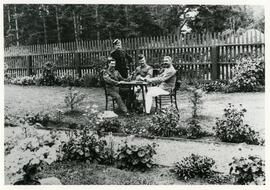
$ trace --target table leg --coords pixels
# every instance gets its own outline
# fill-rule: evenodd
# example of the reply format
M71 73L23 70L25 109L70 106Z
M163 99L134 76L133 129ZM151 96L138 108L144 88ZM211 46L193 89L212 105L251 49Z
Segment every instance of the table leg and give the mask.
M144 85L140 85L140 86L142 90L143 103L144 111L146 112L145 98L144 89ZM146 93L147 91L147 86L146 88Z

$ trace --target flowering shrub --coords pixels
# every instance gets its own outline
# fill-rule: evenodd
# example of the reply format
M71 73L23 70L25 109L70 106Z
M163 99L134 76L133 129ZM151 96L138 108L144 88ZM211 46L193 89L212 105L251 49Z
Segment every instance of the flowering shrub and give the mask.
M255 156L248 156L248 158L240 157L242 158L236 159L238 158L233 158L233 162L229 164L230 166L230 174L234 175L234 180L236 184L240 184L244 185L249 184L264 185L265 183L265 161L260 158L261 157Z
M46 62L42 67L42 76L41 85L51 86L55 84L55 68L56 68L54 63L50 61Z
M57 136L54 132L51 132L50 135L46 134L42 135L39 134L34 127L27 126L27 127L16 135L12 134L12 135L5 138L5 142L13 138L13 146L10 150L5 156L5 167L6 183L11 184L21 179L25 181L33 180L34 176L38 170L38 167L43 163L51 164L53 162L61 158L61 153L60 151L61 143ZM5 147L7 144L5 143Z
M77 74L74 78L74 76L69 74L66 74L62 76L57 76L55 80L55 85L66 86L82 86L82 80Z
M66 105L70 110L70 111L74 111L75 107L76 106L80 105L83 100L84 99L86 95L82 93L79 93L76 89L75 91L72 87L68 87L68 91L66 95L65 96L64 103L65 101Z
M180 118L179 112L173 107L169 107L163 109L157 113L152 117L152 120L148 129L148 132L153 135L160 136L170 137L171 136L177 136L179 132L178 127L178 122Z
M123 125L124 130L123 128L124 133L129 134L134 134L143 136L147 136L149 135L148 132L147 127L146 127L148 123L148 120L144 122L145 121L140 120L137 118L127 118L127 120L124 126Z
M100 132L119 132L121 131L121 127L122 125L118 118L104 118L106 119L102 119L97 125L96 130L98 130Z
M203 91L208 92L223 92L225 90L227 86L227 82L223 81L212 81L209 83L200 84L200 87Z
M247 92L258 91L259 86L264 86L265 82L265 74L264 61L262 57L255 57L249 56L251 57L244 57L237 61L236 65L233 69L234 76L233 77L229 82L228 88L227 91L230 92Z
M86 126L82 130L74 132L74 137L71 137L68 142L65 143L62 150L64 154L64 155L63 159L68 160L74 160L85 161L87 160L92 162L93 161L97 161L97 162L101 161L101 157L100 155L104 148L106 144L106 141L99 138L99 136L90 131Z
M157 145L154 142L151 146L150 144L145 145L141 145L129 144L125 141L123 146L118 149L118 154L116 159L117 163L117 166L121 169L127 168L132 170L136 169L142 171L152 168L155 164L153 160L153 156L156 154L156 150L155 150Z
M175 163L175 165L173 170L179 178L179 179L188 180L188 179L196 177L205 178L212 175L213 173L212 167L214 166L215 162L213 159L206 156L192 154L188 157L183 158L180 162Z
M44 114L40 113L38 113L33 115L27 114L26 115L24 118L25 121L31 125L35 125L33 124L39 123L44 126L47 126L48 122L49 122L50 118L48 113Z
M200 125L198 120L196 119L191 119L188 123L188 128L187 126L186 132L187 138L194 139L200 138L200 137L204 136L205 133L203 133Z
M21 77L18 77L11 79L11 84L20 85L25 85L23 86L30 85L34 85L35 83L35 77L33 76L25 76Z
M203 93L202 89L201 89L197 87L190 87L189 89L188 87L189 94L188 98L192 105L192 118L197 118L198 114L197 113L200 108L201 108L201 104L203 103L202 99L201 99L203 95Z
M252 129L248 124L244 124L243 122L244 114L247 110L244 108L236 109L233 104L229 104L228 108L225 108L224 111L225 112L222 119L217 118L216 125L214 128L217 137L222 141L226 142L241 143L245 142L249 144L255 144L257 145L262 144L265 142L259 137L259 133ZM242 106L240 103L240 107Z
M208 178L207 176L207 182L210 184L227 184L227 185L232 183L231 180L232 182L232 177L231 175L217 174L213 174L211 177L211 174Z

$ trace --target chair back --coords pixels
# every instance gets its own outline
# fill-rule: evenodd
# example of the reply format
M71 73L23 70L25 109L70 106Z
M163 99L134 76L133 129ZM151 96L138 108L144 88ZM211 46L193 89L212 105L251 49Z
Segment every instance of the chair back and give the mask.
M108 95L106 85L106 83L103 77L103 75L105 71L106 70L102 69L99 74L100 81L100 85L104 88L105 94L107 97Z

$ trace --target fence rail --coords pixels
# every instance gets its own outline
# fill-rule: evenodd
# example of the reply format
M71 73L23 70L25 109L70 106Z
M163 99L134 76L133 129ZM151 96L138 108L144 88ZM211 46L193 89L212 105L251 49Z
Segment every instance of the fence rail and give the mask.
M172 56L174 65L178 69L180 78L185 77L191 77L195 74L204 80L214 80L218 79L227 80L233 77L232 68L235 63L236 59L240 58L248 54L264 56L264 35L256 30L251 30L241 34L236 34L232 33L227 35L221 35L221 33L205 34L196 34L176 35L153 37L145 37L121 39L124 47L133 58L133 62L130 66L131 71L135 69L137 61L137 54L142 53L147 57L147 62L153 65L158 65L161 61L163 56L168 55ZM74 76L77 74L81 76L87 73L96 74L95 66L104 58L110 55L112 48L112 40L95 41L86 41L52 44L25 46L13 47L5 48L5 62L8 67L7 72L14 76L23 76L35 74L40 74L42 66L46 61L53 61L57 67L57 75L70 74Z

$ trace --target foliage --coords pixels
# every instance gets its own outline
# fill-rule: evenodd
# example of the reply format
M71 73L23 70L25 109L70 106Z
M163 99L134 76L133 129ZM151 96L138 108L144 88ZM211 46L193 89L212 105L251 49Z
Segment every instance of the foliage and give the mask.
M233 105L229 103L228 107L224 109L224 114L222 119L217 118L216 125L214 128L217 137L222 141L226 142L241 143L246 142L244 143L260 145L259 144L264 144L264 140L260 139L259 133L252 129L248 124L244 124L243 122L244 114L247 110L244 108L243 109L241 103L240 105L240 109L235 108L234 105Z
M153 160L153 157L156 153L156 146L157 146L154 142L151 146L150 144L144 145L140 145L130 144L126 141L125 141L123 146L121 146L118 150L118 154L116 159L118 167L121 169L125 168L127 169L144 171L153 167L155 164Z
M21 77L16 77L11 79L10 82L11 84L20 85L26 86L27 85L33 85L35 84L35 80L34 76L25 76Z
M40 82L41 85L50 86L54 85L55 83L55 72L54 74L55 70L55 63L54 63L50 61L46 62L43 66L42 64L42 78Z
M91 162L96 161L98 162L102 160L101 159L100 155L106 144L106 141L100 139L97 135L92 132L86 127L79 131L74 131L74 136L69 139L69 141L64 144L62 150L64 154L63 159L66 160L74 160L85 161L87 160Z
M82 82L81 81L81 86L86 87L99 87L100 85L99 77L96 75L90 74L87 74L83 75L83 76L81 80Z
M124 132L127 134L134 134L143 136L147 136L149 135L148 132L147 128L148 124L149 121L144 122L144 120L141 120L137 118L134 118L130 117L132 118L127 118L127 120L124 126L123 127Z
M213 159L206 156L192 154L189 156L184 158L179 162L175 163L174 169L173 170L179 178L179 179L188 180L196 177L205 178L212 175L213 172L212 167L214 166L215 162Z
M187 132L186 131L187 138L194 139L200 138L200 137L204 136L205 133L203 133L200 125L198 120L193 118L188 122L188 126L186 130Z
M246 56L237 61L236 65L233 69L234 76L233 77L229 82L227 91L230 92L251 92L261 90L261 87L265 85L265 69L264 60L260 57Z
M218 81L212 81L209 83L200 84L200 88L201 87L203 91L208 92L222 92L226 89L227 85L226 81L222 81L216 80Z
M61 143L56 133L52 131L50 134L46 134L42 135L36 131L35 127L28 126L24 129L18 130L5 138L5 146L10 146L12 143L6 143L8 140L9 142L13 141L12 147L9 152L5 155L5 169L6 179L8 184L12 184L17 181L21 179L28 181L33 179L38 171L39 166L43 163L51 164L53 162L61 158L61 154L60 149Z
M235 182L237 184L245 185L249 184L264 185L265 183L265 161L260 158L261 157L255 156L248 156L248 158L240 157L242 158L233 158L233 162L229 164L230 166L230 174L234 176Z
M66 103L67 108L71 109L70 110L70 111L74 111L75 107L81 104L84 99L86 95L82 93L79 93L76 89L75 91L72 87L68 87L68 91L66 95L65 96L64 102Z
M56 77L55 83L56 85L65 86L65 87L68 86L81 86L81 79L77 76L79 75L74 76L69 74L64 74L66 75Z
M207 180L208 183L211 184L226 184L226 185L230 184L232 180L232 176L231 175L217 174L213 174L213 175L208 177Z
M197 118L198 114L198 110L201 108L201 104L203 103L202 99L201 99L203 95L203 93L202 89L201 89L196 86L194 87L192 87L188 88L189 94L189 100L192 104L192 118Z
M180 117L179 113L177 109L173 107L168 107L161 110L152 117L152 120L148 129L148 132L153 135L159 136L163 136L167 137L176 136L179 134L178 126L178 122L180 118Z
M33 125L37 123L38 123L44 126L48 126L47 125L50 119L50 117L48 113L45 114L39 113L31 115L30 114L26 114L26 115L23 119L28 123L31 125Z
M121 127L122 125L118 118L105 118L101 120L98 124L96 130L100 132L119 132L121 131Z

